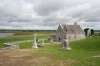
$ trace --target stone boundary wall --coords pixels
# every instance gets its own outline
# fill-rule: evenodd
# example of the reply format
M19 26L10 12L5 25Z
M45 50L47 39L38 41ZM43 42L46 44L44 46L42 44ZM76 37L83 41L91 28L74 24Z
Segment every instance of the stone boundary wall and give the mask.
M23 40L25 41L20 41L12 42L4 43L4 48L0 49L2 50L9 49L19 49L20 48L19 45L21 43L28 42L32 42L34 40Z

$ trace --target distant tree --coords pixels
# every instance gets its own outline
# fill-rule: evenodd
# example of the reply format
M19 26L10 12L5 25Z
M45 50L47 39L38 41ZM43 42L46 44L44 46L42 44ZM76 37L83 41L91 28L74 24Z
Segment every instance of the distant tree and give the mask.
M94 34L94 30L92 28L91 30L91 36L95 35Z
M86 37L87 35L87 31L88 33L89 28L85 28L84 30Z

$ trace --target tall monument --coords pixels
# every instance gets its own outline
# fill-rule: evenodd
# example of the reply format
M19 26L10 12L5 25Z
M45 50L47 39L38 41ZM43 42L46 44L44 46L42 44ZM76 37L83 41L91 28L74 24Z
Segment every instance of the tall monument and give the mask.
M36 33L34 33L34 40L32 48L39 48L37 46L36 37Z

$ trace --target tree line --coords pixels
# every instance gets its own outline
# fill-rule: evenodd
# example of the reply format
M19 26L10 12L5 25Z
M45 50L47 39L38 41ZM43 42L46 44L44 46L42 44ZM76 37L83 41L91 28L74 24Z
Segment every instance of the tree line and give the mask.
M88 32L90 29L90 36L93 36L94 34L94 30L93 29L85 28L84 31L86 36L88 36Z

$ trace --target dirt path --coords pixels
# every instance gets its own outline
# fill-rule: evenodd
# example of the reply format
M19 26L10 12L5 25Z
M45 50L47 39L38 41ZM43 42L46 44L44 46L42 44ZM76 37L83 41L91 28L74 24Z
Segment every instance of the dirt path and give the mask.
M48 56L43 56L39 55L41 56L36 56L36 53L39 53L39 51L35 49L19 49L15 50L3 50L1 51L0 49L0 66L71 66L72 65L74 61L70 59L64 60L56 60Z

